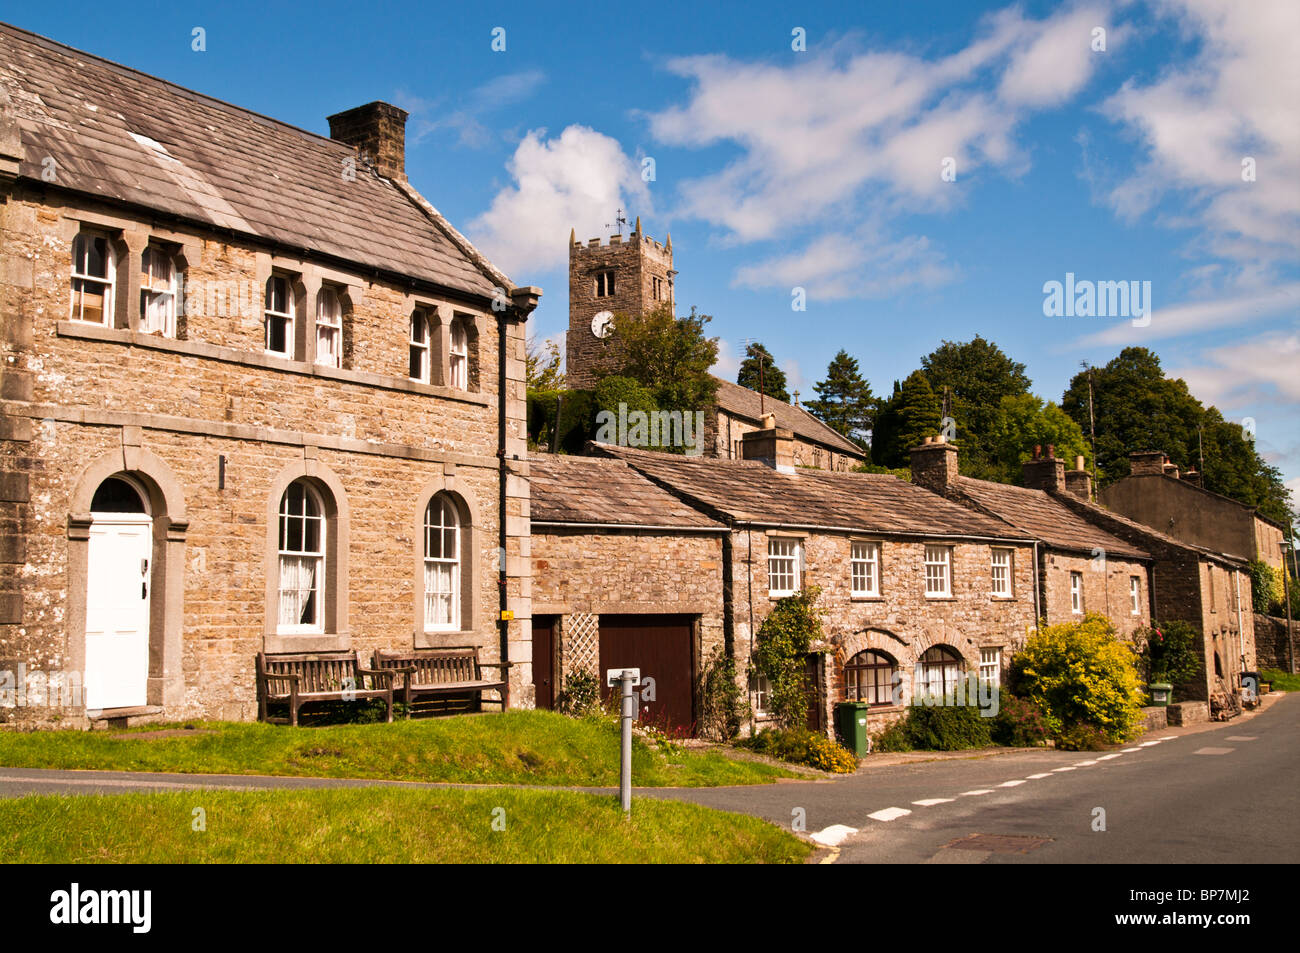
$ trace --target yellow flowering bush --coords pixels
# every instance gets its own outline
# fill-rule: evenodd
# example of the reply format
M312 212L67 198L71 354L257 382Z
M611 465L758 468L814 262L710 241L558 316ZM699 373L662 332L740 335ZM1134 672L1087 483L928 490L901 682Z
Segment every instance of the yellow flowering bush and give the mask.
M1110 743L1126 741L1139 733L1143 698L1135 651L1119 639L1106 617L1090 612L1082 621L1043 627L1012 660L1011 679L1014 693L1036 705L1045 715L1050 729L1057 738L1072 737L1081 726L1098 730Z

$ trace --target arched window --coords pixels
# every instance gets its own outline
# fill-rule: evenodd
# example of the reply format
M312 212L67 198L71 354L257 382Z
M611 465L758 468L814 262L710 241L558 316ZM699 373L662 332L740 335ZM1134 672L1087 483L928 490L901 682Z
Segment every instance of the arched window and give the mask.
M409 336L409 377L413 380L424 383L430 383L430 332L427 312L418 308L411 314Z
M461 519L456 507L448 496L438 493L430 501L424 513L424 627L426 631L458 630L461 625L462 580L461 563Z
M933 646L922 655L920 661L920 680L919 689L929 694L939 696L946 694L954 689L961 674L963 666L961 657L952 649L944 646Z
M323 505L318 491L304 480L295 480L286 490L281 499L279 511L279 586L278 631L282 633L324 632L325 540L326 525Z
M113 326L115 270L115 258L111 243L106 236L90 232L80 232L73 242L71 319Z
M469 349L468 334L463 321L457 320L452 325L450 331L450 350L449 385L454 388L467 391L469 384Z
M157 246L150 245L143 250L141 264L141 292L139 326L140 332L156 334L171 338L177 337L177 270L172 256Z
M315 360L317 364L338 368L342 367L342 307L338 293L332 288L322 287L317 295L317 314L316 319L317 339Z
M846 700L861 701L874 705L889 705L894 703L893 690L897 667L893 659L881 652L868 650L857 653L851 658L845 668Z

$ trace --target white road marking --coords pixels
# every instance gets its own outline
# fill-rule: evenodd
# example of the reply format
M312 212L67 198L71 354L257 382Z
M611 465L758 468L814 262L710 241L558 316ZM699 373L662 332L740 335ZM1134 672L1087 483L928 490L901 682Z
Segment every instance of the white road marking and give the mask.
M1128 753L1137 752L1142 750L1138 747L1129 748L1123 749L1122 753Z
M1194 754L1203 755L1221 755L1233 752L1235 748L1219 747L1204 747L1194 752Z
M948 803L953 801L953 798L929 798L912 802L914 805L927 807L943 803Z
M1045 778L1050 777L1050 772L1045 773L1040 773L1027 776L1027 780L1033 780Z
M837 824L828 827L811 835L811 839L820 844L833 847L838 845L851 835L857 833L859 829Z
M1149 741L1140 743L1138 747L1143 748L1153 746L1159 743L1159 740Z
M992 793L992 789L977 789L965 792L963 792L958 796L978 796L990 793Z
M997 786L1005 788L1017 786L1027 782L1023 779L1017 779L1004 782Z
M1229 736L1225 740L1235 742L1243 742L1257 740L1257 736Z
M895 807L891 807L868 814L868 817L874 820L881 821L890 821L911 814L911 810Z
M1098 760L1086 760L1084 761L1076 762L1075 767L1091 766L1096 764Z
M1101 761L1110 760L1116 758L1120 756L1122 752L1118 752L1100 756L1096 761Z
M1076 766L1066 766L1055 769L1054 768L1052 773L1056 773L1076 770Z

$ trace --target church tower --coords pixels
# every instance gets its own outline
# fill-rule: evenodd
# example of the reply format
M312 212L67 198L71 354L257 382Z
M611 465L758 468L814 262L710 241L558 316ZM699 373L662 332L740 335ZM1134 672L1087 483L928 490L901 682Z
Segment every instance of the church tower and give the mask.
M594 384L596 371L606 360L605 345L615 314L639 315L664 305L672 309L674 300L674 276L671 237L663 244L644 235L638 216L633 232L625 243L620 234L610 236L607 245L598 238L591 238L585 246L577 241L575 232L571 230L569 281L569 326L566 338L566 382L570 388L587 388Z

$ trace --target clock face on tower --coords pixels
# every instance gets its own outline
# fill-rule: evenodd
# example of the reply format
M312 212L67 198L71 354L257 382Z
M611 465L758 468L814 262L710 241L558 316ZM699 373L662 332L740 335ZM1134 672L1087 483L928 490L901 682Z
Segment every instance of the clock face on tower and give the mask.
M607 337L613 330L613 314L609 311L601 311L592 318L591 327L591 331L595 337L603 339Z

